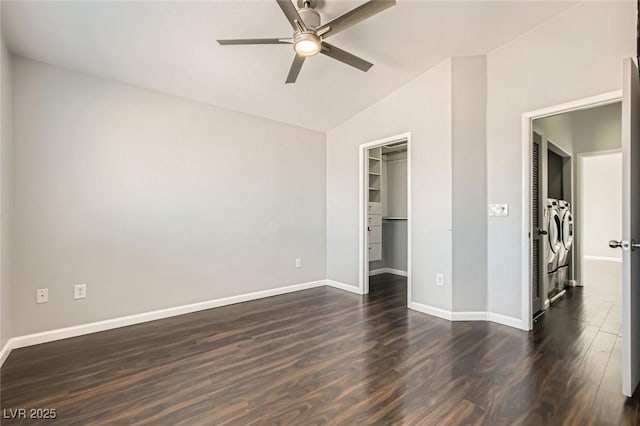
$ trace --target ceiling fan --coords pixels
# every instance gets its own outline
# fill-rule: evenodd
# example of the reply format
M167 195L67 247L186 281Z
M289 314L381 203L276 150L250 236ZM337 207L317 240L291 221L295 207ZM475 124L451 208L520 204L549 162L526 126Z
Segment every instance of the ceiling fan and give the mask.
M220 45L246 45L269 44L292 44L296 55L287 76L286 83L295 83L306 57L312 56L320 53L365 72L371 68L373 64L326 42L325 39L395 5L397 0L371 0L352 10L324 24L320 24L320 16L316 8L318 0L297 0L299 10L294 6L291 0L276 0L293 29L293 36L289 38L239 39L217 40Z

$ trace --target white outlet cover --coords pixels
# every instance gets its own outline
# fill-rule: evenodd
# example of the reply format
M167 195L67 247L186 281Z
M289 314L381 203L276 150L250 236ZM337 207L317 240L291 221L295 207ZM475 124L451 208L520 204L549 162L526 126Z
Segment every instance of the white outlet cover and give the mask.
M48 289L37 289L36 292L36 304L48 303Z
M509 215L509 209L508 204L504 203L499 203L497 204L489 204L489 216L496 217L505 217Z
M300 258L296 258L295 262L296 268L301 268L302 266L302 262Z
M439 286L444 286L444 275L440 273L439 273L437 274L436 275L436 285Z
M86 298L87 290L87 285L85 284L78 284L74 285L74 299L81 299Z

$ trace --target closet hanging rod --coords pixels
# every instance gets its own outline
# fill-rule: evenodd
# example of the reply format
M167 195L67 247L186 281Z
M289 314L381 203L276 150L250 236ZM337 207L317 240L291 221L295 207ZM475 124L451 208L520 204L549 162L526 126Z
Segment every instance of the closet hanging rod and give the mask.
M407 150L406 146L401 147L393 148L392 148L385 152L382 152L382 155L392 154L395 153L406 152Z

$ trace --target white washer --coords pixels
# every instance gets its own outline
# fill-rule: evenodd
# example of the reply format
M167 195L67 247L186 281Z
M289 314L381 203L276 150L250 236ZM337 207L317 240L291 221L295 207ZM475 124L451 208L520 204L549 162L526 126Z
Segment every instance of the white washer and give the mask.
M547 205L545 211L546 218L547 242L545 246L547 266L548 284L547 292L550 298L557 292L559 255L562 248L562 244L561 237L562 233L560 211L557 199L548 199Z
M562 245L561 240L561 220L559 212L557 199L548 199L547 207L545 210L545 221L547 233L546 255L547 263L547 272L550 273L554 271L558 268L559 254Z
M572 247L574 235L573 217L571 211L571 204L564 200L559 200L558 203L561 222L561 239L562 246L559 253L558 270L558 289L561 290L565 288L568 282L569 275L570 251Z

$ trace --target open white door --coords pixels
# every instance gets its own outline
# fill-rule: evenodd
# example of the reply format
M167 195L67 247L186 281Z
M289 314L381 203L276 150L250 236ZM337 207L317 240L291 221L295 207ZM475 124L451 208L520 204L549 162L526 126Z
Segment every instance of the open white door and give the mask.
M637 66L631 58L626 58L623 65L622 139L623 167L623 240L618 242L612 242L623 249L623 334L622 375L623 393L631 397L640 380L640 245L636 241L640 242L640 83Z

